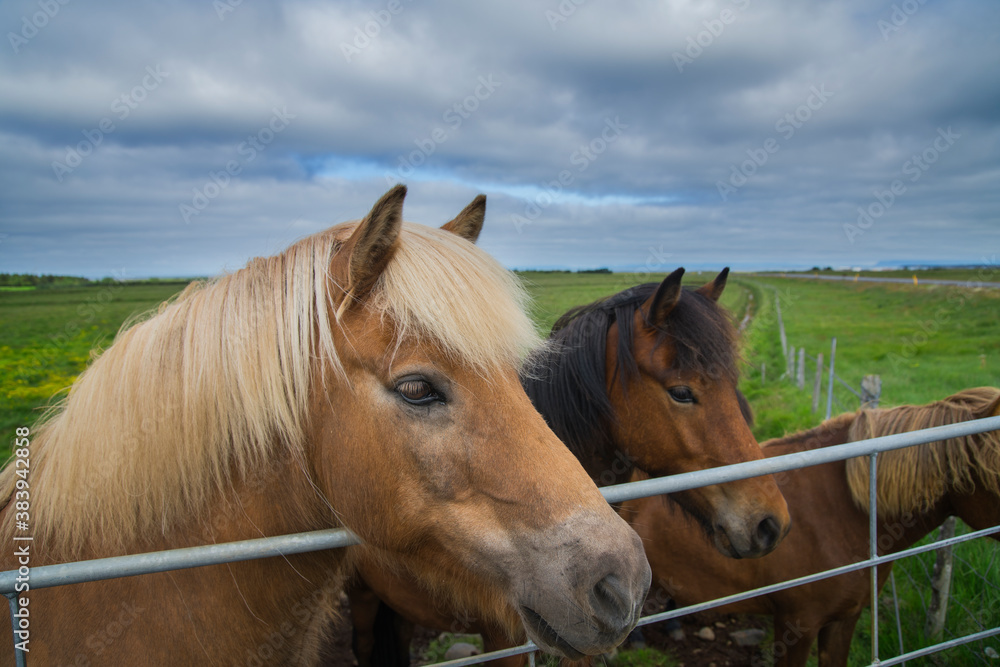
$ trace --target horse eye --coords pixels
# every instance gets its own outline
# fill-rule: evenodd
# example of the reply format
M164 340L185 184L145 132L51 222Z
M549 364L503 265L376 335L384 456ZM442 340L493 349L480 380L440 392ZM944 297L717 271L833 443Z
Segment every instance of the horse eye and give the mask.
M421 379L410 379L400 382L396 387L397 393L407 402L413 405L422 406L427 405L436 401L441 401L440 395L436 393L433 387L428 381Z
M692 403L696 401L693 393L689 387L685 386L676 386L668 389L668 393L674 401L682 403Z

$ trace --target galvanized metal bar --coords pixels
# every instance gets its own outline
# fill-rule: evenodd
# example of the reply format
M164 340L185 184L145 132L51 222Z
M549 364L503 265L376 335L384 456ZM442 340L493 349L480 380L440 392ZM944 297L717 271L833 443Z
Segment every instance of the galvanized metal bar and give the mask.
M14 592L4 594L8 598L10 609L11 621L13 642L15 654L15 661L16 667L26 667L26 652L18 647L18 619L16 616L20 610L17 594Z
M863 560L828 570L734 594L713 600L647 616L640 619L637 625L641 626L711 609L732 603L832 577L869 568L874 564L872 560ZM889 562L937 549L946 546L968 541L1000 532L1000 525L967 534L883 556L878 559L879 563Z
M913 651L888 660L875 663L871 663L871 667L887 667L901 664L914 659L1000 634L1000 628L995 628ZM471 657L438 663L434 663L434 667L464 667L496 659L537 651L538 647L529 642L520 646ZM639 625L649 624L641 622L654 617L650 616L641 620ZM674 610L671 614L682 610ZM693 613L691 610L684 613Z
M845 381L839 376L835 375L835 379L845 388L849 391L856 397L860 400L862 400L862 394Z
M1000 429L1000 416L998 416L880 437L871 439L721 467L606 487L600 490L609 503L618 503L637 498L668 493L738 480L867 455L877 451L887 451L930 442Z
M998 627L958 638L913 651L897 657L878 663L879 667L887 667L904 663L911 660L976 641L988 638L1000 634L1000 627Z
M871 633L871 650L872 664L878 665L879 661L879 644L878 577L877 568L878 560L877 537L877 451L870 454L869 465L869 558L874 564L870 570L871 596L871 606L870 615L872 628Z
M192 567L211 564L342 547L357 543L357 538L343 528L259 539L241 542L213 545L32 568L32 585L36 588ZM723 467L601 488L607 501L614 503L636 498L682 490L835 461L937 440L1000 429L1000 416L916 431ZM16 571L0 572L0 593L13 591Z
M317 531L212 545L185 548L35 567L31 567L31 589L41 588L196 567L343 547L359 543L358 537L346 529L330 529ZM13 592L17 574L17 570L0 573L0 593Z
M434 663L434 667L464 667L468 665L478 664L486 661L528 653L532 653L540 649L530 641L525 644L507 649L500 650L475 656L437 663Z
M333 529L214 545L210 545L32 568L32 587L40 588L238 561L343 547L358 543L357 537L345 529ZM612 503L805 467L956 437L1000 429L1000 416L894 435L724 467L603 488L605 499ZM714 601L644 618L639 622L643 625L809 582L965 541L1000 531L999 526L863 562L754 590ZM538 650L531 642L525 645L492 654L441 664L452 667ZM16 571L0 572L0 593L13 594ZM938 645L946 648L1000 632L999 628ZM923 649L904 656L909 659L934 651ZM880 664L899 664L896 660Z

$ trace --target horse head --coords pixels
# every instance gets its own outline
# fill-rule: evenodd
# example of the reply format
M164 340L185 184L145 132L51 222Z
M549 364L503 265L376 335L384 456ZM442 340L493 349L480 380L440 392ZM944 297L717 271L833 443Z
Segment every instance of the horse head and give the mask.
M401 214L405 188L398 186L385 195L362 221L338 230L339 247L330 264L332 337L338 358L317 375L311 399L310 462L317 484L341 522L352 529L386 566L406 571L426 587L483 614L508 602L534 641L544 648L574 658L611 649L633 628L651 578L639 539L607 504L583 469L533 408L518 380L525 349L535 343L534 331L523 310L523 294L512 276L473 244L483 223L486 198L480 197L440 230L402 223Z
M763 458L739 403L736 334L726 312L718 305L729 271L724 269L712 282L696 290L681 289L682 268L660 282L635 286L601 301L569 311L553 326L553 344L534 361L533 375L524 380L529 396L595 480L604 485L627 481L635 466L657 477ZM714 537L717 549L732 557L757 557L772 551L791 525L787 507L771 475L676 493L674 497Z

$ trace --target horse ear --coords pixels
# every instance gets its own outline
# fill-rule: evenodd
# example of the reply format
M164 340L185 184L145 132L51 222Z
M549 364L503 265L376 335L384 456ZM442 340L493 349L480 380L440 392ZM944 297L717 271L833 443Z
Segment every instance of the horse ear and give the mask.
M387 192L356 227L349 238L345 241L331 262L331 276L349 297L358 298L368 291L385 268L395 247L402 225L402 206L407 190L404 185L397 185Z
M455 234L473 243L476 242L483 226L486 206L486 196L480 194L452 220L440 228Z
M729 266L721 271L713 281L697 289L696 292L715 302L718 301L726 285L727 279L729 272Z
M684 268L679 268L663 280L653 297L647 302L647 320L653 326L662 326L673 309L679 301L681 294L681 281L685 271Z

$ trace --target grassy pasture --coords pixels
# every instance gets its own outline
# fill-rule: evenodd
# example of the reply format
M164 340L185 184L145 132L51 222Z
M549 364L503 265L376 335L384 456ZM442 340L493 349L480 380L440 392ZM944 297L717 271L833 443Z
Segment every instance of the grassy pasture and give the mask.
M897 278L910 279L916 274L919 280L955 280L972 283L983 282L1000 282L1000 267L996 263L995 255L991 260L976 268L950 268L946 267L915 270L896 269L881 271L865 270L859 271L824 269L817 271L808 271L788 272L788 276L819 275L845 276L852 277L858 274L862 277L885 278Z
M743 387L760 418L756 433L761 440L814 426L818 416L811 414L811 390L816 365L807 361L806 391L800 391L789 382L777 381L787 367L781 352L773 299L777 290L789 345L804 348L811 357L822 351L828 364L832 337L838 337L835 365L837 375L857 389L865 374L879 374L882 379L882 407L926 403L971 386L1000 386L1000 290L894 284L844 283L773 278L739 279L738 283L753 292L758 313L745 342L748 366ZM837 383L833 414L857 408L857 399ZM824 371L821 413L825 410L827 378ZM767 367L766 379L761 383L761 363Z
M808 366L806 392L780 376L786 366L779 345L774 306L775 289L779 295L789 344L829 356L830 336L838 336L836 373L855 388L865 374L882 375L882 406L929 402L969 386L1000 385L1000 290L937 286L832 282L733 275L722 300L738 321L749 306L755 316L743 337L745 368L742 386L758 414L755 435L761 440L817 425L825 405L825 395L819 415L811 412L812 365ZM93 352L109 345L123 322L175 295L185 283L109 284L42 290L0 290L0 432L4 433L0 455L7 457L14 427L33 423L54 394L68 387L89 361ZM1000 595L997 588L1000 548L981 540L958 548L953 590L960 603L952 605L946 637L1000 624ZM641 282L661 280L665 274L582 274L527 272L521 274L534 298L532 316L543 334L564 311ZM919 632L930 593L925 582L933 561L933 554L909 559L896 566L907 651L925 643ZM890 606L884 594L880 605L882 658L895 654L898 642ZM984 645L1000 651L1000 643L994 640L945 653L946 664L985 664ZM853 664L868 664L868 620L863 619L855 636ZM834 412L856 408L856 398L838 387ZM685 284L700 285L711 280L715 273L686 274Z
M0 433L9 434L3 438L0 456L6 459L15 427L33 424L57 392L63 392L86 367L93 351L107 347L125 320L154 307L182 289L186 283L120 283L51 289L3 290L0 294Z
M985 385L1000 386L1000 290L892 284L851 283L756 277L738 279L736 283L753 293L756 315L744 339L747 366L742 385L756 412L755 436L762 440L818 425L825 411L827 375L822 376L823 393L819 413L811 413L811 388L816 366L807 362L806 389L801 392L790 380L778 378L786 367L780 346L773 298L779 297L789 345L804 346L811 356L822 351L828 364L831 336L837 336L836 374L856 388L865 374L879 374L882 379L881 406L927 403L968 387ZM944 640L1000 625L1000 547L994 541L978 540L956 547L951 602ZM904 559L895 566L904 648L907 652L932 644L923 635L925 613L930 600L929 576L936 556L932 553ZM909 664L990 665L983 651L988 647L1000 651L1000 644L995 639L959 648ZM899 654L899 640L889 585L880 596L880 657L884 659ZM869 665L871 644L870 615L865 611L852 643L851 665ZM834 414L857 408L857 399L838 384L835 389ZM768 370L764 378L760 370L762 363ZM924 541L934 541L936 531Z

